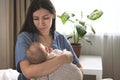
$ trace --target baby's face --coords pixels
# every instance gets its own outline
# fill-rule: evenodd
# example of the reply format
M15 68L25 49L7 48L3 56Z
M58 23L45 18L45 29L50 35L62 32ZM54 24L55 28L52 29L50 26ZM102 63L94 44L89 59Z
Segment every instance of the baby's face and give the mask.
M48 58L49 58L49 56L53 49L49 47L45 47L42 43L40 43L40 47L44 50Z
M47 53L47 56L49 54L49 50L47 46L46 48L42 43L40 43L40 47Z
M46 52L45 46L41 43L40 42L40 47Z

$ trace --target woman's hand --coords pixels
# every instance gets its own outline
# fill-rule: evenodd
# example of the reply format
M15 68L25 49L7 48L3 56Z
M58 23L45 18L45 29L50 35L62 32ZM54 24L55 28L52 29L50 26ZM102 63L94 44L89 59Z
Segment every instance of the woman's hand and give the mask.
M82 74L82 80L83 80L84 76L83 77L84 74L83 73L82 66L79 62L76 64L77 66L80 70Z
M69 51L64 51L64 55L66 55L66 63L71 63L73 59L73 56L71 52Z

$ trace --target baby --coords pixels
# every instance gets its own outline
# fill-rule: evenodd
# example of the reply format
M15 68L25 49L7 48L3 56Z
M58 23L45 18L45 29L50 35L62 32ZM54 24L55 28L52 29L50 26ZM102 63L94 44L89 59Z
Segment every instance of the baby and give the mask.
M69 51L64 50L62 51L57 49L53 50L52 50L49 48L45 47L45 46L38 42L36 42L32 43L27 49L26 52L26 56L28 60L31 64L36 64L41 63L52 58L54 58L54 57L59 55L62 54L69 52ZM45 76L35 79L30 79L33 80L82 80L82 74L79 68L74 64L71 63L67 64L67 63L65 64L52 73L47 76ZM52 52L49 52L50 51Z

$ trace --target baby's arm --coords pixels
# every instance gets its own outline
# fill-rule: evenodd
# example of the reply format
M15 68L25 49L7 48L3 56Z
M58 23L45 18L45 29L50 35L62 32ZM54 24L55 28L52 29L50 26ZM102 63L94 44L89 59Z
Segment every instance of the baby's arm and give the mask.
M49 50L49 52L47 58L47 59L51 59L55 57L60 55L60 49L58 52L58 49L54 49L54 51L51 47Z
M56 57L56 56L60 56L62 54L71 55L72 54L69 50L68 52L65 48L62 52L62 50L54 49L55 50L51 50L51 51L48 55L48 59L47 57L48 60Z
M56 49L52 50L51 51L48 55L48 59L50 59L60 55L64 53L64 51L67 51L65 50L63 51Z

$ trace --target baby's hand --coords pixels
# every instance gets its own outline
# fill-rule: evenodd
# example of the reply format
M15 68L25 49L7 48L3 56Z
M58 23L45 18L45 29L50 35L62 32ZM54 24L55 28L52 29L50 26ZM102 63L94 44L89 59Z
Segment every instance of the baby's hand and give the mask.
M46 52L50 53L53 49L49 47L45 47Z

